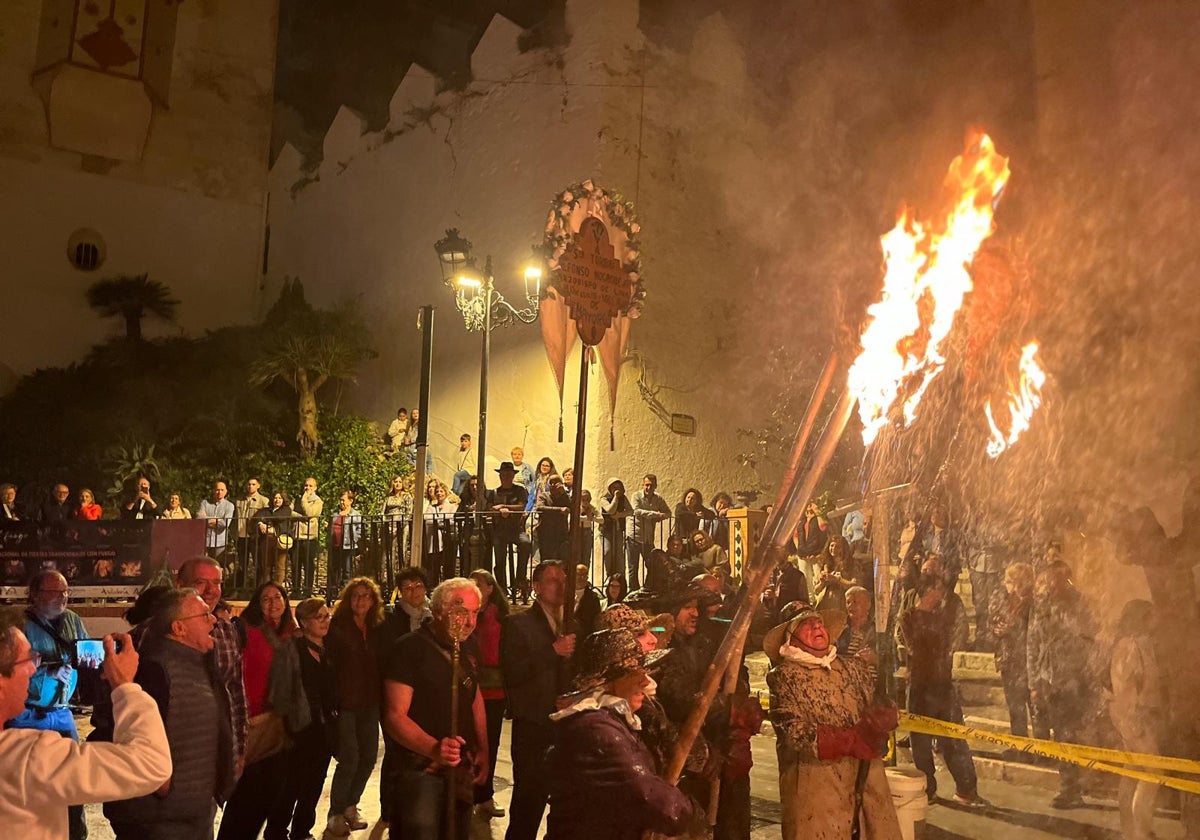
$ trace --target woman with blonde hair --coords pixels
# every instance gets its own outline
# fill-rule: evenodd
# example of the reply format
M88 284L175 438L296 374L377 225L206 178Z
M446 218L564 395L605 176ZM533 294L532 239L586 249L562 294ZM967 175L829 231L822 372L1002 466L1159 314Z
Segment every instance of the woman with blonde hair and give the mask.
M456 576L456 542L454 524L454 516L459 506L449 499L449 489L440 479L433 477L426 484L426 495L428 504L423 513L424 525L423 546L424 560L423 565L430 581L439 582Z
M95 498L93 492L87 487L80 489L79 498L80 503L75 515L77 519L91 521L98 520L102 517L103 513L102 507L95 502Z
M333 615L327 643L336 674L339 706L337 765L331 786L331 800L327 831L334 836L342 836L353 830L367 828L367 823L359 817L358 804L376 763L379 737L380 697L382 685L379 670L379 629L384 619L383 598L375 581L368 577L354 577L343 588Z

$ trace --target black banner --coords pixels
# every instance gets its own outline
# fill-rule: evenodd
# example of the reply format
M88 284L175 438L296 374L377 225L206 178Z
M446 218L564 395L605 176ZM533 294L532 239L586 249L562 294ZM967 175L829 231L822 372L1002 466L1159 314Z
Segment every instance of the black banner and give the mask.
M0 595L11 597L23 592L34 573L41 569L54 569L63 574L72 590L81 595L113 595L141 589L162 569L176 567L189 556L203 552L203 521L116 520L80 521L44 525L28 521L0 522ZM88 591L97 588L104 592Z

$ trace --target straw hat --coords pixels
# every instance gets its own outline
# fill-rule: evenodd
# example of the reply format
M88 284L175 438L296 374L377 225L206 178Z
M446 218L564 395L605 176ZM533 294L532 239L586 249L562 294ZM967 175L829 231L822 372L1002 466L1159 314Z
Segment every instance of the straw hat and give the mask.
M593 690L609 682L635 671L647 670L672 652L668 650L656 650L645 654L633 633L626 629L598 630L588 636L576 652L574 660L576 671L570 687L572 692L579 692Z
M780 657L780 649L800 623L808 618L817 617L821 619L827 631L832 646L845 628L847 621L847 614L842 610L832 608L817 610L804 604L801 609L793 614L786 616L785 620L768 631L764 638L763 649L772 665L778 664ZM785 615L788 611L789 603L780 614Z
M597 630L612 630L617 629L628 630L636 636L646 631L649 625L649 617L643 612L635 609L624 603L617 603L608 607L601 612L597 619Z

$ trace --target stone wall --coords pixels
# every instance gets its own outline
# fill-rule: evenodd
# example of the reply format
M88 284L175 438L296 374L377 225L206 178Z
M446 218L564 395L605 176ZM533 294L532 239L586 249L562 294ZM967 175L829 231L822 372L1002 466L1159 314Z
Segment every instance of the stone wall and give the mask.
M17 374L40 366L70 363L120 326L103 324L88 313L82 292L97 279L121 273L143 273L167 283L181 300L180 327L190 331L251 320L259 314L257 291L261 270L278 0L149 4L152 8L177 8L170 45L169 79L128 80L62 61L46 49L45 33L69 25L72 0L17 0L0 6L0 242L5 242L5 307L12 317L0 337L0 354ZM67 259L68 238L79 228L93 228L103 239L107 259L94 273L76 270ZM149 325L148 335L162 334L162 328Z

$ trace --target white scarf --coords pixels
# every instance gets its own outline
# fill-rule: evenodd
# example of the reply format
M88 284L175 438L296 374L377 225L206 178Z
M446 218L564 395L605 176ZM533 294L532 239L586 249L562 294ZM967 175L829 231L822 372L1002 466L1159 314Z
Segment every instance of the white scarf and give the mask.
M642 727L640 719L634 714L628 702L623 698L604 693L602 689L584 695L570 706L549 715L552 721L561 720L579 712L609 708L623 717L630 727L636 731L640 731Z
M782 658L788 661L809 667L821 667L830 670L832 662L837 658L837 649L832 644L824 657L818 657L798 647L785 643L780 647L779 652Z

